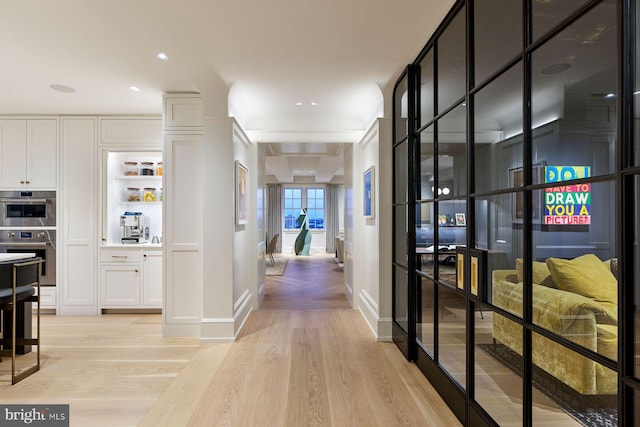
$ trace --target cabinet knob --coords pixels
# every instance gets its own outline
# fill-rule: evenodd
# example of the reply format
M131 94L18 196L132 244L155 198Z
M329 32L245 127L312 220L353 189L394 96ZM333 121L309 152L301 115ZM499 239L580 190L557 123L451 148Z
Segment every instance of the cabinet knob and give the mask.
M25 184L25 181L23 180L19 182L22 184Z
M133 270L137 273L140 271L137 269Z
M27 179L26 184L30 184L30 180L29 182Z

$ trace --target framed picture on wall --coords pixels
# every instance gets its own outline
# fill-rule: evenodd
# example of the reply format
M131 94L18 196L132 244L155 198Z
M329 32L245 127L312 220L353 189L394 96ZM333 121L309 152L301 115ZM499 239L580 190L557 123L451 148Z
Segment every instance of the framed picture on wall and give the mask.
M248 220L247 197L248 199L248 168L239 161L235 161L235 212L236 224L240 225L247 224Z
M374 182L374 166L370 166L363 174L363 213L365 218L374 218L375 195Z
M522 223L524 218L524 194L523 190L518 192L514 193L512 200L512 223ZM524 171L522 167L509 169L509 183L511 188L521 188L524 184ZM543 182L543 177L545 162L540 162L532 165L532 184L535 185ZM542 216L542 210L543 208L541 199L537 197L533 197L532 202L532 219L534 223L540 223Z

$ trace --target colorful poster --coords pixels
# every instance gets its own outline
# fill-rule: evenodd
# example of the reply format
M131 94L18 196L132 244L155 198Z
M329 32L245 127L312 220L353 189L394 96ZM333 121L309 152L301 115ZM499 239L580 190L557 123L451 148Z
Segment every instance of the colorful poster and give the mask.
M561 185L550 187L545 189L545 201L544 224L549 225L587 225L591 224L591 201L590 184L578 184L576 185ZM590 166L545 166L545 182L550 183L566 181L589 177L590 175Z

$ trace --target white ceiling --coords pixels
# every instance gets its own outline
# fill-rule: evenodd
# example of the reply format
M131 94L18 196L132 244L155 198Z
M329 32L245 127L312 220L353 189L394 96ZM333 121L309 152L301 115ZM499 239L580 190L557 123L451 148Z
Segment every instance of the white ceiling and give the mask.
M234 115L254 142L284 143L348 143L357 141L375 117L383 115L382 95L396 79L406 64L413 60L453 4L454 0L274 0L270 1L248 0L221 1L213 0L120 0L98 1L66 0L1 0L0 31L0 114L161 114L161 93L173 91L196 91L204 94L206 115ZM60 93L49 88L53 83L75 88L76 93ZM312 160L300 160L300 170L312 170ZM164 52L171 58L165 63L155 58L157 52ZM300 158L311 159L303 148ZM130 90L131 85L142 90L137 93Z

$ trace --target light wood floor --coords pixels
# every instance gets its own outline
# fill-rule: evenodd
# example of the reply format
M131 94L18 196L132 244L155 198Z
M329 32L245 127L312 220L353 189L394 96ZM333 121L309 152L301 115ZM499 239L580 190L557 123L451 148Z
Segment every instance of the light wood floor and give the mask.
M330 256L292 257L283 276L269 276L266 280L266 297L260 309L252 313L236 343L202 344L191 338L161 338L160 315L109 315L93 318L46 317L43 323L43 369L17 385L11 387L0 375L0 403L71 403L71 425L114 426L452 426L460 425L447 406L415 365L407 363L393 344L376 342L360 314L350 309L342 291L342 271Z

